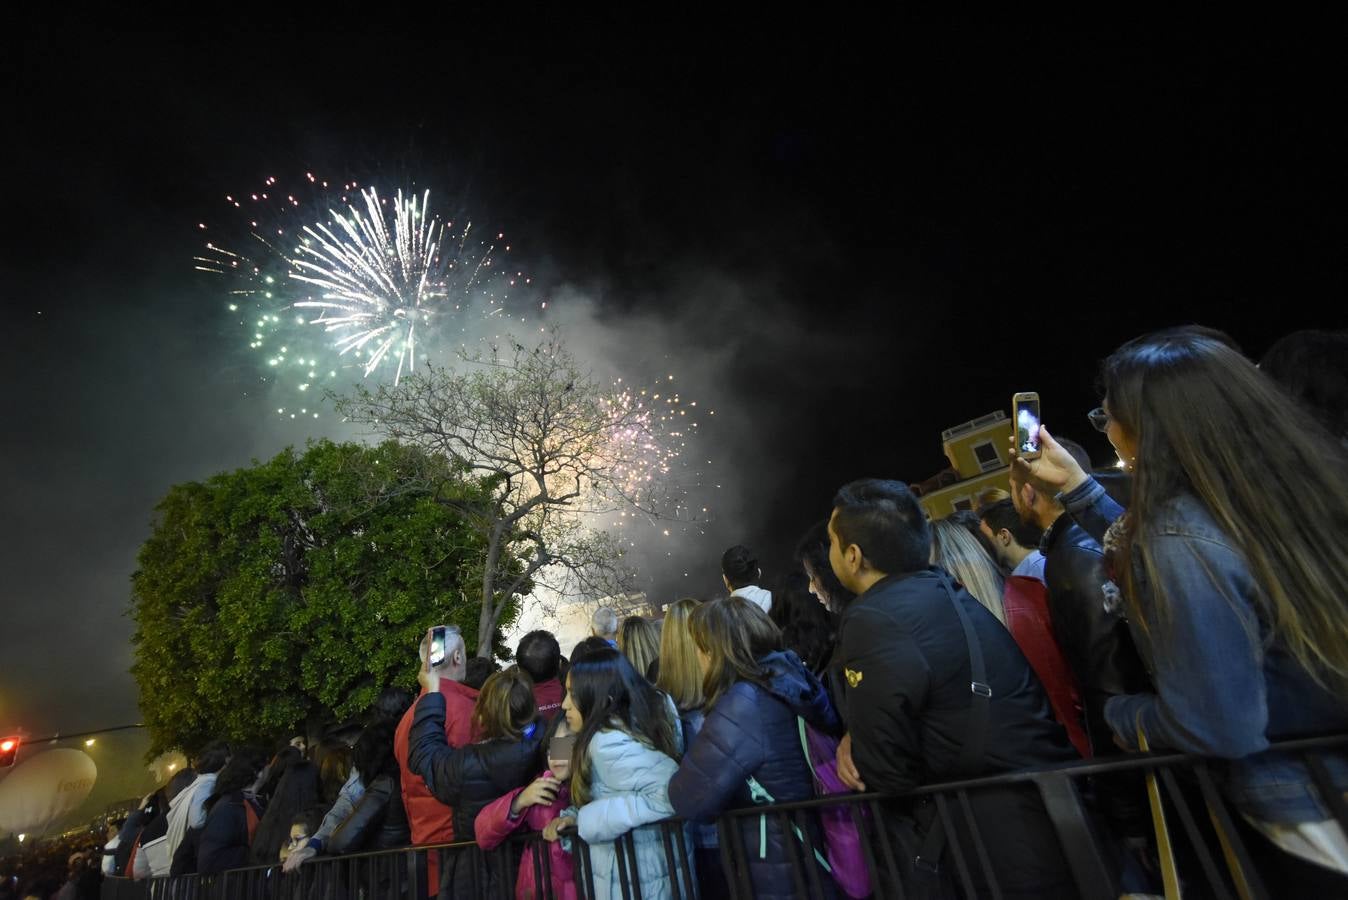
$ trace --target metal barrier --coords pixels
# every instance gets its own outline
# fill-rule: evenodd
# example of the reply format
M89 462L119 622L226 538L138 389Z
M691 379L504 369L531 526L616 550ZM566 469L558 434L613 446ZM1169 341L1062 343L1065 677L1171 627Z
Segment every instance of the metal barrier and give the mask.
M828 840L817 819L823 809L845 809L857 831L859 851L876 898L924 896L913 881L973 898L1023 895L1028 888L1008 880L1002 845L1024 838L1025 820L998 821L988 815L987 797L1007 799L1041 817L1051 845L1041 862L1047 872L1058 866L1062 883L1037 895L1115 900L1128 889L1161 893L1154 840L1135 840L1126 851L1116 822L1089 801L1110 780L1136 790L1147 837L1152 835L1141 775L1154 774L1173 840L1181 883L1217 900L1271 898L1261 861L1268 854L1251 852L1250 830L1222 795L1212 760L1177 754L1146 754L928 786L901 797L847 795L732 810L718 819L719 857L733 900L754 898L753 867L764 854L751 843L777 834L795 896L827 900L844 897L817 858L828 856ZM521 893L543 900L555 897L549 846L536 834L527 833L489 852L467 843L314 858L294 873L282 873L279 865L136 882L125 879L105 879L102 900L304 900L434 897L441 886L449 897L514 898L523 855L532 857L532 877L519 885ZM627 833L597 854L571 830L571 863L579 900L642 900L644 883L677 900L713 900L712 892L698 890L704 874L696 869L687 823L670 820ZM1323 755L1348 750L1348 734L1280 743L1272 748L1302 760L1335 819L1348 831L1348 803L1334 785ZM938 862L919 858L934 832L946 849ZM444 880L428 885L426 870L432 856ZM1129 877L1154 883L1126 884ZM606 868L596 873L596 856Z

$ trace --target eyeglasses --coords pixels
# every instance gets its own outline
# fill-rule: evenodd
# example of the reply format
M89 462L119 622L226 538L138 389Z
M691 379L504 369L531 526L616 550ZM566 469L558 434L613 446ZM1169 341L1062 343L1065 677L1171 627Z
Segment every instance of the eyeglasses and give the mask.
M1087 413L1087 417L1094 428L1101 432L1106 432L1110 421L1110 417L1107 411L1102 407L1098 407Z

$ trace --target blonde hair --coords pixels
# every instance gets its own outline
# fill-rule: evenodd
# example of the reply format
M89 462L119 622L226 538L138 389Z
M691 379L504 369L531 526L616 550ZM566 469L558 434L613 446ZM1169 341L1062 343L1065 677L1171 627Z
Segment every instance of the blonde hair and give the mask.
M659 659L661 640L661 630L659 625L653 621L639 616L630 616L621 623L617 638L618 649L625 655L639 674L645 677L652 663Z
M1006 490L999 488L989 488L979 493L975 500L974 507L975 511L980 511L985 508L1002 501L1011 499L1011 494Z
M671 697L679 710L686 711L699 708L703 705L702 673L696 645L689 624L689 618L701 601L686 597L670 605L666 611L661 632L659 673L656 686Z
M963 527L947 519L933 522L931 562L948 572L1005 626L1005 618L1003 603L1003 578L995 563L973 535Z

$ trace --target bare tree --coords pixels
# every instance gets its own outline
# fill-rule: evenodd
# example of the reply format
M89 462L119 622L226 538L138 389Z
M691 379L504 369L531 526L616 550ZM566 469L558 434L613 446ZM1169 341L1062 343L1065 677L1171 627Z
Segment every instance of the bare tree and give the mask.
M427 365L395 385L359 386L351 396L332 398L340 414L387 437L452 457L488 486L490 501L472 505L446 498L487 537L477 654L490 657L493 631L509 601L544 586L562 596L615 594L631 585L618 541L597 526L600 514L628 508L653 518L662 518L669 507L669 468L658 427L658 416L645 399L602 384L582 369L555 330L530 348L513 341L479 356L464 355L458 368Z

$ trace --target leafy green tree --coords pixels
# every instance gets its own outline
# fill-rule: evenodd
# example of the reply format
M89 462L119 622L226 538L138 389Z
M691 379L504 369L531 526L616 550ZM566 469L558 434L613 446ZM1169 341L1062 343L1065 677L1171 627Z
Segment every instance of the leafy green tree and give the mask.
M191 751L219 735L235 740L270 741L290 733L316 734L326 724L360 716L386 685L416 689L416 646L432 624L458 624L473 651L481 607L480 583L487 551L482 534L455 509L483 502L487 488L447 457L390 441L377 446L323 442L205 480L175 485L159 505L153 532L141 549L132 584L131 614L136 624L133 674L139 687L141 709L152 736L151 754L175 747ZM523 573L519 561L506 560L508 570ZM502 624L512 621L515 607L509 603Z

